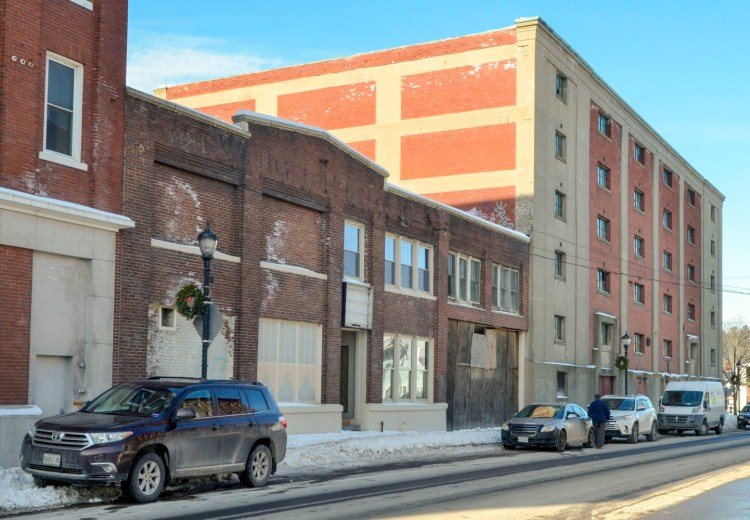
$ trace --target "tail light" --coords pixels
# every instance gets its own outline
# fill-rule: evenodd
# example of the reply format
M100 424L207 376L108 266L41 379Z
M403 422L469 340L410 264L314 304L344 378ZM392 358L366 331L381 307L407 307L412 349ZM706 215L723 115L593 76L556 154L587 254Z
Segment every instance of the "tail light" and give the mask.
M279 419L279 421L286 430L287 427L287 421L282 415Z

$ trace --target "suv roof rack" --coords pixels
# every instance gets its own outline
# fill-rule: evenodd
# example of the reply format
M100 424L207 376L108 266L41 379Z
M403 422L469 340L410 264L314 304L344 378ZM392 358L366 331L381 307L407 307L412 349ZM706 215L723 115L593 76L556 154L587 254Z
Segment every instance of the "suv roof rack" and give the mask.
M147 378L147 380L180 380L199 381L203 381L201 380L203 379L194 377L176 376L152 376Z

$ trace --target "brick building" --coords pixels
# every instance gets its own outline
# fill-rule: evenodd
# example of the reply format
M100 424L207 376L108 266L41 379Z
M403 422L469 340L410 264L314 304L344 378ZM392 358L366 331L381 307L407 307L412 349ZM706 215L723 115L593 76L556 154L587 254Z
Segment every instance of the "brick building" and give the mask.
M8 408L0 415L0 444L14 451L33 418L22 413L58 413L94 396L111 386L115 287L119 233L134 223L122 214L122 180L125 106L126 0L96 3L84 0L33 3L11 0L0 3L0 168L0 284L5 290L0 306L4 318L0 324L0 406ZM16 451L9 460L0 454L0 466L19 457Z
M195 238L208 222L219 237L219 249L213 265L212 299L225 319L221 332L209 350L209 377L258 378L271 387L289 421L290 432L337 431L343 423L364 429L432 430L497 425L518 408L519 362L527 328L528 240L527 236L385 183L388 172L323 130L249 112L237 113L232 125L130 89L127 94L124 199L124 210L139 225L123 234L120 335L115 352L115 380L154 374L200 375L200 340L192 324L174 312L175 293L188 282L202 283L202 266Z
M641 118L568 44L539 18L518 19L513 27L469 36L157 90L157 95L226 120L239 110L251 110L324 128L388 170L393 184L531 234L530 329L522 394L527 400L559 398L587 402L595 391L623 391L623 374L615 362L623 352L619 340L627 331L632 340L629 352L630 388L658 399L667 378L720 378L722 299L715 285L721 276L723 195Z

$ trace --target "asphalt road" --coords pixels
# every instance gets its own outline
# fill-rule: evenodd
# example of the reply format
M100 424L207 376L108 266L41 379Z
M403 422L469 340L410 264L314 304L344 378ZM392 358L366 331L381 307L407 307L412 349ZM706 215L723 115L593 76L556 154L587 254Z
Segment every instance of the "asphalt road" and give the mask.
M724 518L722 486L731 486L750 476L750 433L735 432L703 437L689 435L660 438L657 442L632 445L621 442L610 443L603 449L571 449L561 454L551 451L525 450L506 451L499 447L484 450L475 458L463 456L455 460L424 459L376 469L342 473L324 472L318 476L279 478L264 490L231 486L199 492L169 494L155 504L135 505L120 501L112 504L74 507L25 517L55 519L189 519L302 518L306 520L347 518L472 519L592 519L623 520L634 518ZM699 503L708 504L709 513L697 507Z

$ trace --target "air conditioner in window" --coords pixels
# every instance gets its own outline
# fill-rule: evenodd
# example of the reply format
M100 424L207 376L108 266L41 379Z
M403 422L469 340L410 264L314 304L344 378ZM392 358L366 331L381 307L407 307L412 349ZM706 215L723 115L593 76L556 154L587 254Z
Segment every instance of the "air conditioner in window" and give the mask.
M342 305L342 326L347 327L365 329L372 329L372 289L369 285L361 283L345 281L343 284Z

